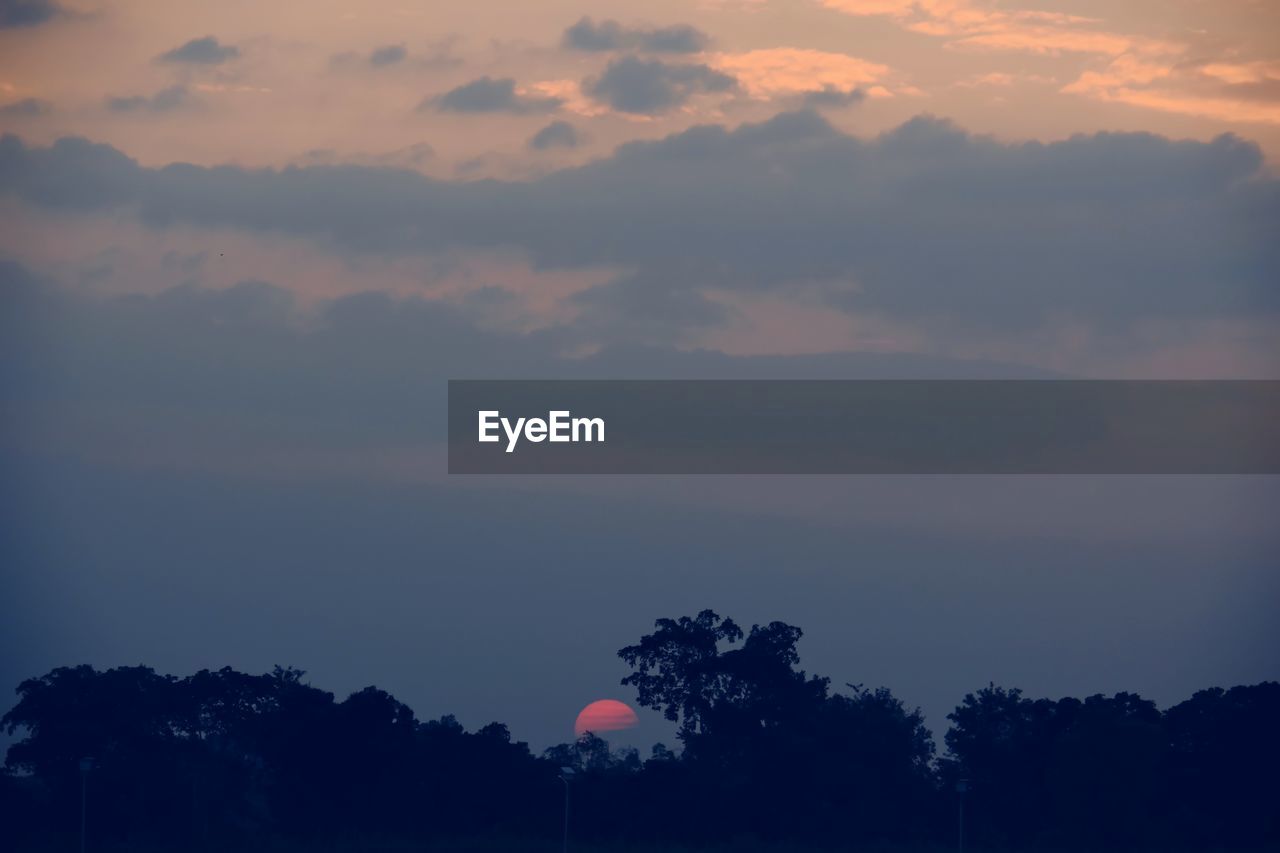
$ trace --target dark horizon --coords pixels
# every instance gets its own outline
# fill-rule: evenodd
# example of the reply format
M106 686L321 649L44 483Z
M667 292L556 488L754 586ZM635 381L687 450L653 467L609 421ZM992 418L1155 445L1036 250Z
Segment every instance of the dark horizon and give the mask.
M925 849L1263 849L1277 842L1275 762L1280 756L1274 721L1280 712L1280 683L1204 689L1165 710L1133 693L1041 700L992 684L966 694L950 714L946 734L930 732L919 712L884 688L842 685L800 669L800 629L778 621L744 629L708 610L691 617L657 620L654 631L617 652L632 672L621 682L638 703L678 724L676 749L658 742L646 756L633 748L614 749L592 732L535 753L499 720L468 731L450 714L427 718L372 685L338 701L289 667L252 677L227 668L176 679L139 666L98 672L86 666L58 669L18 685L19 702L2 717L6 730L20 738L8 751L0 805L16 849L33 849L78 831L76 803L93 795L93 848L246 849L356 837L394 843L533 850L572 838L575 849L620 849L614 845L786 843L812 849L880 846ZM557 780L578 808L558 822Z

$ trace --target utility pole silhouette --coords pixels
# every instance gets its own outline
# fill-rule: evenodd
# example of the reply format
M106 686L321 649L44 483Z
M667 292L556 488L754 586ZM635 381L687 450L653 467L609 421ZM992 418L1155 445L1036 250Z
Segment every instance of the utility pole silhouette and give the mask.
M566 766L561 768L561 775L558 777L564 785L565 791L563 819L562 853L567 853L568 849L570 811L570 787L569 778L573 776L575 772L572 768Z

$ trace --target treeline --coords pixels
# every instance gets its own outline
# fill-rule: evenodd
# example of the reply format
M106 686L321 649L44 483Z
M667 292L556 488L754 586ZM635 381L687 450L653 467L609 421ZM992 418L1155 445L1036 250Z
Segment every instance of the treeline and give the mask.
M339 701L289 668L254 676L226 669L176 679L145 667L61 668L18 685L18 702L0 722L18 740L9 748L0 782L0 827L17 849L62 847L79 833L83 784L92 849L254 849L290 840L304 844L397 839L415 844L461 838L494 838L517 850L522 840L558 840L562 831L563 767L571 767L571 835L577 840L694 845L731 843L751 838L812 847L953 847L959 842L961 807L967 849L1015 850L1176 849L1277 849L1280 832L1280 683L1205 690L1164 711L1134 694L1037 701L992 685L966 697L951 715L941 758L918 710L908 709L886 689L841 688L799 669L799 629L778 622L745 630L710 611L656 623L655 631L620 651L639 701L677 723L678 752L657 745L647 759L592 736L535 755L497 722L468 733L451 717L419 722L411 708L372 686Z

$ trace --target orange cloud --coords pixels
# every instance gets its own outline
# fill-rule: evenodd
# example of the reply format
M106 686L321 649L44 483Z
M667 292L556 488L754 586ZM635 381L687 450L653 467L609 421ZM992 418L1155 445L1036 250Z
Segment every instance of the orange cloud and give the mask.
M1007 10L969 0L818 0L827 8L850 15L891 17L909 31L950 39L948 47L1045 54L1078 53L1116 56L1133 51L1144 53L1173 53L1181 51L1181 46L1167 42L1095 29L1098 19L1056 12L1035 10Z
M1217 97L1200 96L1175 92L1143 90L1120 87L1095 94L1101 100L1117 102L1168 112L1201 117L1226 122L1242 122L1280 124L1280 104L1268 104Z
M1011 87L1020 79L1011 74L1002 72L991 72L978 75L959 81L954 85L961 88L994 87Z
M827 8L847 14L888 17L907 30L946 39L947 48L1014 52L1047 55L1076 54L1105 58L1106 66L1085 71L1060 91L1099 100L1220 121L1280 124L1280 100L1257 92L1280 80L1280 62L1269 60L1191 64L1185 62L1187 44L1099 28L1099 19L1050 11L998 9L987 0L817 0ZM998 74L977 78L968 85L1000 85L1005 78Z
M973 48L1042 54L1079 53L1110 55L1120 55L1134 48L1134 39L1111 33L1059 28L1048 26L1017 23L988 28L984 31L954 39L948 46L959 48Z
M607 108L588 98L582 93L580 81L567 79L541 81L531 84L525 89L520 90L522 94L527 94L558 99L562 101L561 108L569 112L589 117L604 115L610 112Z
M1128 104L1144 108L1229 122L1280 124L1280 101L1249 98L1232 89L1280 79L1280 67L1270 62L1230 63L1211 63L1196 67L1139 59L1128 54L1115 58L1103 71L1088 71L1062 89L1064 93L1086 96L1102 101Z
M822 6L851 15L906 17L912 14L916 5L915 0L822 0Z
M763 99L818 90L828 87L850 89L882 81L892 72L888 66L840 53L787 47L755 50L742 53L723 53L710 56L709 64L721 71L733 75L751 98Z
M1147 85L1157 80L1170 76L1174 71L1171 65L1145 61L1129 55L1122 55L1111 62L1104 71L1086 71L1075 81L1062 88L1062 92L1072 94L1098 95L1112 89L1133 84Z
M1270 61L1255 61L1244 63L1228 63L1220 62L1205 64L1198 69L1200 74L1231 85L1243 85L1280 80L1280 62Z

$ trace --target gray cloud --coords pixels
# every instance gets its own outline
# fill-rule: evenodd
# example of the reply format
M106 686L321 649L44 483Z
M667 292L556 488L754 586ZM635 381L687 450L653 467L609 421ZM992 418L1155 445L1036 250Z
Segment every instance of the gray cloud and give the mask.
M375 67L384 67L402 62L407 57L407 51L403 45L387 45L373 50L369 56L369 64Z
M235 46L220 44L215 36L206 36L191 40L180 46L160 55L157 60L161 62L216 65L238 57L241 51Z
M706 34L689 25L676 25L659 28L626 27L614 20L604 20L598 23L585 16L565 30L562 39L563 46L570 49L586 51L604 51L635 50L654 53L696 53L705 49L710 42Z
M527 148L539 151L555 148L576 148L581 142L580 134L573 125L561 120L552 122L535 133L527 142Z
M401 442L425 435L437 439L444 424L438 396L422 390L447 378L755 377L1036 377L1044 373L1006 365L915 355L839 353L816 356L729 356L713 352L621 343L636 337L626 325L663 326L663 313L648 306L628 277L580 300L605 328L623 331L601 350L586 358L567 355L580 341L581 326L570 324L533 332L492 327L488 310L506 311L511 294L486 290L461 303L364 292L329 300L304 311L290 290L261 281L246 281L220 290L187 283L150 295L99 297L42 279L16 263L0 260L0 388L8 399L75 400L83 404L116 401L143 408L191 407L232 417L303 424L323 411L323 420L301 429L312 437L342 443L354 436L369 442ZM668 307L701 312L703 321L715 321L699 298L671 287ZM167 259L177 279L198 273L207 259L200 255Z
M435 156L435 150L429 143L421 142L399 148L375 153L340 151L325 148L308 150L296 161L301 165L314 166L357 165L379 167L393 167L415 169L420 167Z
M406 45L400 44L383 45L368 51L349 50L331 55L329 63L330 67L336 70L380 69L390 67L406 67L422 70L437 70L459 66L464 62L455 52L458 40L457 36L448 36L429 43L417 52L411 53Z
M516 93L514 78L494 78L485 76L457 87L439 96L426 98L420 105L418 109L435 109L446 112L465 113L505 113L522 114L548 112L558 108L562 102L560 98L528 96Z
M49 21L61 14L63 10L58 4L49 0L0 0L0 29L6 29L36 26Z
M681 105L696 93L732 91L736 86L736 79L702 64L669 64L656 60L649 60L629 56L610 62L603 74L584 83L583 91L596 100L620 111L636 114L657 114Z
M52 104L45 100L34 98L26 98L0 106L0 115L19 117L33 117L49 114L52 110Z
M150 96L118 96L108 97L105 102L108 110L119 113L138 112L150 112L159 113L172 111L189 103L188 92L185 87L179 85L164 89Z
M719 353L612 341L589 357L567 356L579 339L576 327L557 327L533 333L492 327L490 312L506 310L510 293L481 292L458 304L365 291L304 308L288 289L251 280L221 290L184 284L152 295L95 296L82 287L65 288L0 259L0 402L8 413L0 434L0 449L37 445L54 454L127 465L113 436L128 432L130 448L143 448L174 465L235 469L297 453L320 464L367 453L363 465L403 448L420 448L445 438L444 380L460 378L872 378L1029 378L1045 375L1025 368L912 354L836 353L817 356L729 356ZM656 312L626 319L601 299L602 320L629 336L642 324L664 325ZM174 279L200 274L204 256L171 258Z
M865 92L858 88L844 90L828 85L819 90L803 94L802 102L805 107L817 109L849 106L860 103L865 100L866 96Z
M810 111L732 130L706 125L656 141L624 144L610 157L522 183L438 181L416 174L348 166L278 171L184 165L145 169L112 147L66 138L49 147L28 147L13 135L0 139L0 193L57 209L131 209L146 223L204 225L317 238L336 251L408 254L456 248L517 247L541 268L617 267L633 282L608 286L584 300L673 300L673 290L793 291L798 284L818 288L830 305L853 312L873 312L911 322L945 321L981 329L1024 330L1063 316L1112 327L1148 317L1247 317L1280 311L1276 272L1280 269L1280 182L1264 172L1258 147L1230 135L1208 142L1174 141L1148 134L1095 134L1052 143L1007 144L968 134L939 119L918 118L872 140L847 136Z
M669 344L677 342L688 330L722 325L732 313L723 306L687 286L688 279L667 274L646 274L623 276L575 295L571 301L583 311L572 326L587 341L613 341Z

